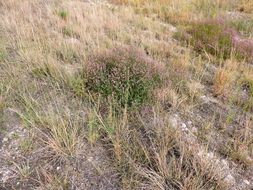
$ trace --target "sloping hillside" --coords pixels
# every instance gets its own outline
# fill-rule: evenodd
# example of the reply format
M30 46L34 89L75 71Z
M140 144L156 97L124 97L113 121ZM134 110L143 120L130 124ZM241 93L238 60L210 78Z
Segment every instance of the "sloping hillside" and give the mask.
M253 4L251 0L72 0L1 0L0 5L0 190L16 189L25 190L108 190L112 189L179 190L253 190Z

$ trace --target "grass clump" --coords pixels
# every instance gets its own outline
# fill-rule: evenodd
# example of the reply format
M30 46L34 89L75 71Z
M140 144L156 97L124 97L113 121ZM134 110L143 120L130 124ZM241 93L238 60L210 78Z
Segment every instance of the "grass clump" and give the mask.
M243 108L243 110L248 111L253 110L253 80L245 78L239 83L241 83L241 87L243 91L245 91L247 95L246 98L242 99L239 100L239 101Z
M248 79L244 79L242 82L242 86L247 90L245 91L248 91L250 97L253 97L253 80Z
M0 62L4 61L6 59L7 55L6 49L3 44L2 45L0 41ZM1 41L1 37L0 39Z
M221 19L211 19L213 20L208 20L201 22L197 22L189 24L181 31L177 32L174 36L175 38L180 40L185 41L195 49L199 53L210 55L220 59L225 60L232 58L240 61L245 59L248 60L252 60L253 54L253 42L250 38L246 38L242 36L239 32L241 26L237 26L240 28L233 27L230 22L230 24Z
M58 12L59 17L63 19L64 20L66 20L68 16L68 12L64 10L62 10Z
M104 97L113 97L121 107L126 105L130 107L134 105L137 106L147 102L153 98L151 93L155 88L161 84L161 66L149 58L143 53L137 50L133 50L129 48L120 48L114 49L112 51L90 57L87 65L85 69L85 80L86 88L91 92L102 95Z
M153 106L153 116L145 119L143 113L136 114L136 113L126 111L120 116L110 113L104 117L99 113L95 113L99 122L106 135L108 149L110 150L115 161L115 166L120 177L120 185L121 189L148 189L168 189L174 190L181 189L187 189L191 190L202 189L223 189L219 174L215 167L212 166L211 162L206 162L197 155L196 149L192 148L188 144L182 137L182 134L177 130L170 126L170 122L166 119L161 119L162 111Z
M191 36L188 40L190 44L191 45L192 45L197 52L202 52L202 53L206 52L219 58L221 58L226 59L230 57L233 46L230 34L225 32L225 28L223 27L221 22L217 21L218 22L212 21L208 21L204 22L198 23L193 24L187 32Z
M231 20L229 23L230 26L238 31L242 34L246 36L252 36L253 34L253 23L252 19L238 19L236 20Z

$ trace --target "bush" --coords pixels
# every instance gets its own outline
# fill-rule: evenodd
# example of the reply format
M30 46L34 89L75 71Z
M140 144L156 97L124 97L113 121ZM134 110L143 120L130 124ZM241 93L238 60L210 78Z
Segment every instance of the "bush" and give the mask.
M126 105L130 107L134 105L137 106L142 104L152 99L152 93L153 89L157 87L161 82L161 71L162 69L160 65L149 58L142 52L138 50L124 47L119 47L121 48L111 50L111 51L96 55L91 56L88 60L85 70L85 85L87 89L91 92L102 95L104 97L112 97L118 102L121 107Z
M252 35L253 27L253 21L252 19L248 19L242 18L244 19L240 19L230 20L228 24L230 26L239 32L243 35L249 37Z
M222 59L227 59L231 58L231 54L235 58L239 60L245 59L251 61L253 58L253 40L249 38L246 38L240 35L239 32L234 29L228 24L224 20L218 19L213 20L209 20L201 22L192 23L185 29L176 33L174 36L176 39L185 41L189 43L197 52L202 53L208 53Z
M191 36L190 40L189 38L189 43L199 52L205 51L220 58L222 58L226 59L230 57L233 46L230 34L226 32L221 21L205 21L207 22L193 24L188 31L188 32Z

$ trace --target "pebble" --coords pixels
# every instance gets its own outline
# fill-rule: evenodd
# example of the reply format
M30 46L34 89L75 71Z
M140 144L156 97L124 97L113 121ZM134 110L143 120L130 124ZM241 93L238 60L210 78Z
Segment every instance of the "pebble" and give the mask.
M181 125L182 131L188 131L188 129L185 123L182 123Z
M212 152L208 152L210 153L207 153L206 157L207 155L207 158L212 159L214 158L214 153Z
M224 180L228 183L231 184L235 184L235 182L236 182L234 177L230 174L228 174L225 178Z
M221 162L224 169L229 169L229 166L228 161L227 161L224 159L222 159Z
M175 128L178 126L178 122L176 118L171 118L170 121L172 127Z
M250 185L250 182L247 180L243 180L244 183L248 185Z
M90 162L94 161L93 160L93 157L89 157L87 160Z
M198 131L196 127L192 127L192 131L193 133L197 133Z
M4 143L8 141L9 139L6 137L4 137L2 141Z
M192 121L188 121L187 123L188 125L192 125Z
M58 171L62 168L59 166L55 169Z

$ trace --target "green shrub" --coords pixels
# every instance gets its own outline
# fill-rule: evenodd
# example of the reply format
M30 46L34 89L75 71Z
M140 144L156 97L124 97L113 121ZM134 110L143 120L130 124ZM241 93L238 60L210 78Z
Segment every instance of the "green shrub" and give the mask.
M134 105L137 106L151 100L152 94L153 89L157 87L161 82L161 65L160 65L149 58L143 53L135 49L128 48L124 48L120 47L109 52L105 52L98 55L94 55L89 58L88 63L85 69L85 84L87 89L91 92L102 95L104 97L112 97L118 102L120 106L126 106L130 107Z
M190 40L189 38L189 42L198 52L202 52L205 51L220 58L222 58L226 59L230 57L233 45L232 42L231 37L228 33L224 32L224 29L221 23L212 21L210 22L199 23L193 24L193 25L188 31L188 32L191 36Z
M234 45L232 40L232 36L233 30L228 28L224 25L224 21L217 19L215 20L209 20L201 22L192 23L187 26L179 31L175 34L174 35L175 38L182 41L186 41L189 45L193 46L194 50L198 52L199 53L207 53L212 55L218 58L227 59L231 57L231 53L235 53L233 54L237 59L241 58L239 53L234 51Z

